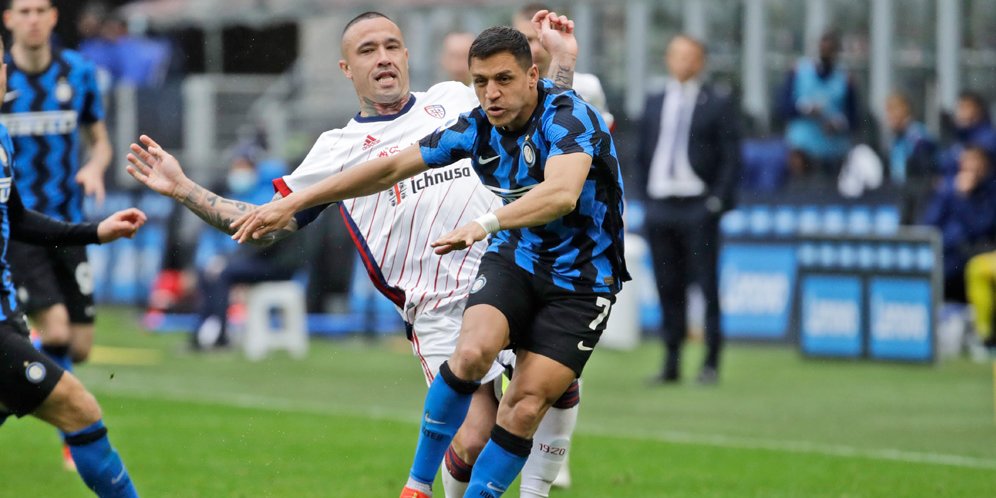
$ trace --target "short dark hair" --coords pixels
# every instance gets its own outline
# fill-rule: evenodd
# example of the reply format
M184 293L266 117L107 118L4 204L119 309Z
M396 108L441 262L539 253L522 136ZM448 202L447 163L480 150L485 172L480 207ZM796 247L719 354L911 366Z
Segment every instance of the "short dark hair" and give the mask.
M389 21L394 22L388 16L382 13L374 11L368 11L358 15L352 19L347 23L343 29L341 36L344 36L347 31L354 25L364 20L370 19L381 18L386 19Z
M533 64L532 55L528 40L520 31L508 26L498 26L485 29L475 40L470 47L468 58L468 63L474 58L485 59L500 53L508 53L514 56L516 60L524 70L528 70Z

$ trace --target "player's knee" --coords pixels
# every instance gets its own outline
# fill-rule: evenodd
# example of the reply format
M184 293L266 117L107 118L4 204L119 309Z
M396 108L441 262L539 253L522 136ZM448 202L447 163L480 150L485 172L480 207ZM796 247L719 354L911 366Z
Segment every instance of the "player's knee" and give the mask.
M72 362L77 364L86 362L89 358L90 350L89 348L79 348L73 347L70 351L71 358Z
M465 380L472 380L476 381L482 379L488 372L496 356L479 344L458 344L456 349L453 355L449 361L450 366L454 374L458 377Z
M498 424L513 431L532 433L538 425L543 414L550 405L551 401L538 393L525 393L507 399L506 409L499 411Z

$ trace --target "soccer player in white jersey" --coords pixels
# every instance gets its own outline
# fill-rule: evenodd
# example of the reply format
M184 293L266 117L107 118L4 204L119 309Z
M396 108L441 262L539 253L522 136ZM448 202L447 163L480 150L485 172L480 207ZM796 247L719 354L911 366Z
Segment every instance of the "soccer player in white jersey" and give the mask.
M408 334L427 384L454 350L465 303L485 247L438 257L428 243L502 204L480 183L467 160L409 179L377 194L347 201L338 205L367 270L376 287L395 304L408 326ZM343 128L323 133L302 163L293 173L274 182L278 199L369 159L392 155L439 128L451 125L459 115L479 105L472 89L458 82L439 83L425 92L409 92L407 51L399 28L384 15L368 11L349 22L343 32L341 69L353 83L360 102L360 112ZM140 182L162 194L173 197L212 226L231 234L230 223L257 206L221 198L186 178L178 162L150 138L143 135L140 145L132 144L128 171ZM489 384L474 395L471 412L453 441L463 460L472 462L486 443L494 421L498 403ZM572 21L545 11L536 15L537 28L555 58L552 77L569 87L577 50ZM565 445L561 441L536 441L535 458L553 460L536 468L546 474L530 476L538 483L533 491L523 491L523 497L546 496L562 457L538 448ZM267 239L253 242L265 243L290 234L314 219L323 207L302 213ZM505 367L496 361L486 380L499 378ZM447 490L447 496L462 496L462 489Z

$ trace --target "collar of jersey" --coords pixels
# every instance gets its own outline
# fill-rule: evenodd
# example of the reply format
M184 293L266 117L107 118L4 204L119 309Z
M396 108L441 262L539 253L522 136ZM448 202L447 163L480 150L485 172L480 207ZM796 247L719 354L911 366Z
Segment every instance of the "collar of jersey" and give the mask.
M393 120L405 114L414 106L416 99L415 94L410 94L410 98L401 111L395 114L385 115L380 115L364 117L357 113L353 120L362 123L389 121Z

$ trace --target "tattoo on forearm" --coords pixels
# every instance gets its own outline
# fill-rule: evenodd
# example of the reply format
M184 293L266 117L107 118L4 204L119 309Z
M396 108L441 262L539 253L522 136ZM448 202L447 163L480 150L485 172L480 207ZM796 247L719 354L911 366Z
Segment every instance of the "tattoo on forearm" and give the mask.
M573 86L574 69L570 66L561 65L557 65L554 75L553 80L557 86L567 88L572 88Z
M218 230L231 235L236 232L229 226L238 218L256 209L258 206L249 203L224 198L195 184L185 195L179 196L178 200L193 213L210 225ZM259 239L253 239L253 243L265 245L281 239L291 234L293 230L282 228Z

